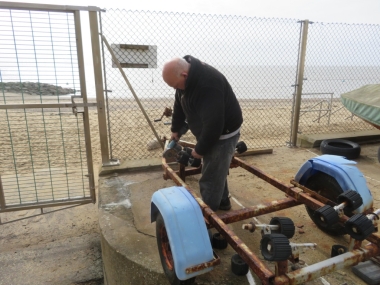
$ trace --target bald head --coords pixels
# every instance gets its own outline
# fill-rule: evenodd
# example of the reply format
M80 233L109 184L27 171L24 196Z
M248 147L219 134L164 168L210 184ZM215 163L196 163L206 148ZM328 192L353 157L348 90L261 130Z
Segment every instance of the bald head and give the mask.
M170 86L176 89L179 89L184 90L185 88L185 84L188 74L190 67L190 65L185 59L176 57L172 59L164 64L163 70L162 73L163 80Z

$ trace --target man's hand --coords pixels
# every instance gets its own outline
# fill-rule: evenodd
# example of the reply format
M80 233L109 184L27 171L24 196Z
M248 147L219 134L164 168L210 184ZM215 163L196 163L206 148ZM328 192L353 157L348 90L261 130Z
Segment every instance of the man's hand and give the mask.
M179 136L178 132L175 132L171 134L171 140L179 141Z
M195 150L196 149L193 149L191 155L195 158L201 159L203 156L198 154Z

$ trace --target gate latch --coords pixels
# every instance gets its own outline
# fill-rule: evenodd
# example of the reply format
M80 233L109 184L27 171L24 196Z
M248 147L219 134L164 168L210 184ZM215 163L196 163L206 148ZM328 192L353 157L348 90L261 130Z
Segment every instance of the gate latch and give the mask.
M82 96L78 96L72 95L74 96L71 96L72 107L72 111L75 116L77 116L78 112L79 113L84 113L84 111L80 111L80 112L77 110L77 106L78 107L74 100L76 98L83 98Z

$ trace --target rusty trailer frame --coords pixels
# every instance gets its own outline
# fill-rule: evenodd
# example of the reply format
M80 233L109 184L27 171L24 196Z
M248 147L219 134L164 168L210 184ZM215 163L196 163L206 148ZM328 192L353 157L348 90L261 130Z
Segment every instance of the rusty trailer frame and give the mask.
M170 179L174 181L177 185L186 188L198 203L200 207L206 222L207 228L214 228L218 231L249 266L252 271L256 274L263 284L279 285L292 284L301 284L315 279L345 267L352 266L376 256L380 254L380 237L373 233L365 239L371 242L364 246L361 241L350 239L350 251L303 268L290 272L287 271L288 260L284 261L277 261L274 272L268 268L264 262L252 251L248 247L232 230L227 227L228 224L259 216L303 204L315 210L327 204L334 207L336 204L315 192L299 184L295 181L291 180L292 186L287 185L270 175L234 156L231 162L230 168L241 167L259 178L260 178L282 191L286 194L286 198L238 210L234 210L221 214L217 214L206 205L203 201L185 182L185 177L201 173L202 164L199 168L192 168L186 169L184 165L179 164L179 170L174 171L164 157L162 160L162 166L164 171L163 176L165 180ZM181 146L194 147L194 144L180 141ZM344 223L350 218L344 215L339 220ZM373 209L368 209L366 213L373 212Z

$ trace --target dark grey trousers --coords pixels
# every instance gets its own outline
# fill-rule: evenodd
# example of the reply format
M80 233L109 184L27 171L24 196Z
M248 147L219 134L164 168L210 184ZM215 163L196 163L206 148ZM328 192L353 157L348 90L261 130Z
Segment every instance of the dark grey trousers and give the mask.
M228 197L229 193L227 181L227 177L229 170L230 163L236 148L236 145L241 134L239 133L232 137L224 140L219 140L206 155L203 156L202 176L199 182L200 190L203 201L214 211L218 209L220 202Z

